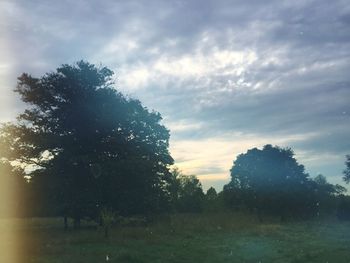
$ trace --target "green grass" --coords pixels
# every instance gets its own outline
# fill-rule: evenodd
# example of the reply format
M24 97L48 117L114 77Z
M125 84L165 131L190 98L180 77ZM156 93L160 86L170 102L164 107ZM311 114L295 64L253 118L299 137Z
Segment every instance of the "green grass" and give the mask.
M103 229L84 228L78 231L62 231L62 219L30 219L0 220L0 232L18 236L18 242L2 240L2 248L15 250L21 257L20 262L50 263L61 262L67 263L106 262L106 254L111 259L107 262L133 262L137 263L154 262L177 262L202 262L206 263L221 262L281 262L286 263L309 262L350 263L350 223L342 223L335 220L331 221L313 221L286 223L282 224L272 219L261 224L257 222L255 218L247 215L229 214L217 214L215 215L176 215L144 227L115 227L111 230L109 239L105 239Z

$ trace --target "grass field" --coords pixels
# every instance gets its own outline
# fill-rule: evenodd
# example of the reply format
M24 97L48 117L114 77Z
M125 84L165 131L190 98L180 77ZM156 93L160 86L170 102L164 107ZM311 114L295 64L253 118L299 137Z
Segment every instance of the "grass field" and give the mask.
M80 263L106 262L107 254L110 262L133 262L137 263L146 262L206 262L210 263L219 262L281 262L285 263L308 262L350 263L350 223L342 223L335 221L315 221L286 223L282 224L277 221L270 220L260 224L252 216L225 214L215 215L179 215L168 217L147 226L129 227L115 227L111 230L110 237L106 240L102 229L89 228L87 224L81 230L75 231L71 230L66 232L62 230L62 219L0 219L1 240L0 244L1 254L0 263L48 262ZM9 252L17 254L17 260L8 256Z

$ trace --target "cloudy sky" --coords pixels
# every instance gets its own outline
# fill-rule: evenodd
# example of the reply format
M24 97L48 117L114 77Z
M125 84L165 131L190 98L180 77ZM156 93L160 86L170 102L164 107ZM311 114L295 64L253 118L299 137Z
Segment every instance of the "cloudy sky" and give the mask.
M319 1L302 0L277 1L225 1L215 0L170 1L150 0L144 1L70 0L54 1L0 0L0 121L11 121L24 107L12 91L16 84L16 77L23 72L28 72L35 76L40 76L64 63L72 63L81 59L97 64L102 64L114 70L118 89L124 93L141 100L145 106L160 112L164 118L164 123L171 131L171 152L178 166L185 172L198 175L206 189L213 184L219 191L229 179L229 170L237 154L246 152L250 148L270 144L292 147L299 162L305 165L312 177L322 172L333 183L340 183L346 154L350 152L350 5L349 0Z

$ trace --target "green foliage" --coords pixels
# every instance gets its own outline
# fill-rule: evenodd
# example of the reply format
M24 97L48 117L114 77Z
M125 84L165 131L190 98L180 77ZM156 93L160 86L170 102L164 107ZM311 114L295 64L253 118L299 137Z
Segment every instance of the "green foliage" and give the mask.
M100 213L101 220L105 231L105 237L107 238L109 235L109 229L115 222L115 221L117 217L114 211L110 209L104 208L103 208Z
M221 212L226 210L224 203L223 195L222 191L218 194L215 189L216 188L210 187L207 191L205 195L203 207L203 210L207 212Z
M169 132L160 122L162 118L159 113L150 111L142 105L140 101L125 97L113 87L113 72L105 67L98 67L83 61L72 65L63 65L54 71L37 78L25 73L19 77L16 91L29 106L18 118L18 122L3 125L0 131L0 157L10 162L19 162L31 178L32 186L42 194L37 201L46 200L57 209L59 214L73 217L78 221L83 217L98 217L98 207L110 207L122 214L144 213L151 211L158 211L166 207L166 182L170 174L167 166L174 162L168 151Z
M218 195L215 189L216 188L211 187L207 190L206 195L206 199L209 200L213 200L217 199Z
M117 217L115 212L110 209L104 208L103 208L100 213L101 218L104 226L110 227L115 221Z
M345 188L339 185L335 185L328 183L326 177L321 174L318 174L313 180L316 184L314 188L313 197L314 198L316 202L316 206L318 215L322 215L323 216L328 215L332 215L336 213L338 198L339 200L339 195L342 195L346 190Z
M170 198L171 198L173 205L176 211L183 212L198 212L202 211L202 207L204 198L204 194L203 192L201 183L195 175L186 175L181 172L177 167L172 170L172 179L168 186Z
M319 215L321 204L323 208L336 206L330 204L332 197L342 191L341 186L334 186L328 183L324 176L320 175L313 180L309 176L305 171L304 166L299 164L294 157L293 151L288 148L284 149L279 147L274 147L270 145L265 145L262 150L255 148L250 150L246 153L238 156L231 170L231 182L224 187L224 196L227 203L234 208L247 207L257 212L260 217L262 213L280 214L282 220L289 215L303 217L313 215Z

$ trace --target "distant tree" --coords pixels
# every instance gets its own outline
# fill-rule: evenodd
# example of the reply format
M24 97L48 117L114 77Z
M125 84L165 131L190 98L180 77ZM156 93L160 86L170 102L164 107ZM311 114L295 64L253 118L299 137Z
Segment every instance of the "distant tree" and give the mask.
M313 180L318 186L317 188L319 192L320 192L327 195L340 195L344 194L347 190L342 186L338 184L334 185L329 183L324 175L320 174L313 179Z
M106 208L102 208L100 212L100 214L102 225L104 229L104 233L106 239L107 238L109 237L109 231L111 227L115 221L117 216L116 215L112 210Z
M180 188L178 202L178 207L179 211L184 212L200 212L202 209L202 204L204 197L204 195L201 184L197 177L193 175L180 175L179 179L180 183Z
M216 200L218 196L218 195L214 187L211 187L207 190L206 195L206 199L209 200Z
M198 212L202 211L202 206L205 194L204 196L201 184L197 177L193 175L186 175L181 172L178 168L172 169L172 179L173 177L172 183L169 187L171 190L171 198L174 205L175 210L179 212Z
M346 155L346 160L345 162L346 168L343 172L344 175L343 178L346 183L349 183L350 181L350 155Z
M337 206L338 197L346 192L345 188L339 185L335 185L328 183L326 177L321 174L319 174L311 181L315 183L312 194L316 204L316 211L317 215L326 215L330 214L335 213Z
M299 164L294 157L293 151L289 148L274 147L270 145L265 145L262 150L255 148L250 150L246 153L238 156L231 170L231 182L225 186L226 196L230 196L230 192L232 193L230 199L234 204L235 200L231 197L236 197L239 206L243 204L247 207L257 212L260 219L263 212L271 213L280 215L283 221L288 214L300 214L315 208L315 204L313 200L309 195L314 190L310 182L309 176L305 171L304 166Z
M41 198L45 198L58 208L60 214L73 217L77 226L82 216L98 216L100 206L110 207L121 214L144 213L161 209L166 201L166 182L170 174L167 166L174 162L168 151L169 132L160 122L162 118L159 113L149 111L138 100L127 98L114 88L113 72L105 67L97 67L82 60L74 65L63 65L54 72L47 73L39 79L25 73L18 78L18 85L15 91L20 94L22 100L30 106L18 118L18 122L5 124L0 131L0 143L5 146L0 156L9 163L20 162L22 167L26 166L26 170L31 182L42 192Z
M205 201L203 206L203 210L209 212L218 212L224 210L224 207L222 195L221 193L218 194L215 189L214 187L210 187L207 191L205 197Z
M179 179L182 174L181 170L177 167L175 167L171 169L170 177L168 179L167 186L166 188L168 192L168 197L171 208L171 210L176 211L179 197L180 193L181 184Z

